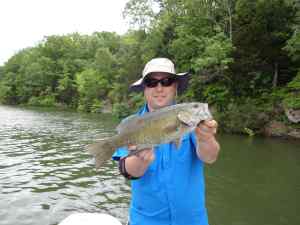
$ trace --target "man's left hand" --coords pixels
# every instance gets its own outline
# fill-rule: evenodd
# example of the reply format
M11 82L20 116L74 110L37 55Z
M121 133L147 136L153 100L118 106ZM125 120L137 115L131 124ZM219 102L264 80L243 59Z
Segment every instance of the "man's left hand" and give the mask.
M198 141L205 141L205 142L213 138L217 132L218 124L215 120L208 120L200 123L195 130L197 137Z
M217 133L218 123L214 120L210 120L208 121L204 121L199 124L196 128L195 131L197 138L197 154L199 158L203 161L207 163L212 163L216 161L220 148L219 144L218 143L215 138L215 134Z

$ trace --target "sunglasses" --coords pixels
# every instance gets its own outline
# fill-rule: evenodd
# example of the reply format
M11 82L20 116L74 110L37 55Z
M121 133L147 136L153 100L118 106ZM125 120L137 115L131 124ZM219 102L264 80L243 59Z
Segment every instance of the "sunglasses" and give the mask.
M168 78L161 79L147 78L144 80L144 85L147 87L152 88L156 87L159 83L164 87L168 87L172 85L176 80L176 78L172 77L166 77Z

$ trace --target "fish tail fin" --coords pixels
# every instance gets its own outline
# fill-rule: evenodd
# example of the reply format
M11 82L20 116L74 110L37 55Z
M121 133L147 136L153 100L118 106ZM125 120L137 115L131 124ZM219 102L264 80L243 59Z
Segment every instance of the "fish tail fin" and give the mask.
M87 146L87 151L92 155L95 157L95 163L96 169L99 169L105 161L106 161L111 158L112 155L114 151L114 147L110 141L108 140L101 140Z

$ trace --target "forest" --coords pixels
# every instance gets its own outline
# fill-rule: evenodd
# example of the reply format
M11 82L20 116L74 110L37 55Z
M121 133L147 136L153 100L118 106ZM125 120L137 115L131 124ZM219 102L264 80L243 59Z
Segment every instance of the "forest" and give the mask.
M95 32L90 35L75 33L64 35L45 36L37 45L19 51L0 67L0 103L10 105L42 106L63 108L94 113L111 112L119 118L123 118L136 111L144 102L142 93L129 92L129 85L139 78L146 62L154 57L167 57L173 60L178 72L191 71L190 88L178 98L178 102L193 101L208 102L223 131L234 133L244 133L250 135L267 133L274 136L300 136L300 125L289 120L285 112L288 110L300 113L300 1L294 0L129 0L123 12L125 18L130 21L131 27L123 36L112 32Z

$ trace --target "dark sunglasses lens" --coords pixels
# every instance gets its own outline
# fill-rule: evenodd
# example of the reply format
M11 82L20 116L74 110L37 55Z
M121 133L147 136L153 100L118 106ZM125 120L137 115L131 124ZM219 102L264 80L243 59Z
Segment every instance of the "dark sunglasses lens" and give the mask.
M159 82L159 80L153 79L147 79L144 81L145 85L146 86L151 88L157 86Z
M175 80L174 78L166 78L161 80L160 79L160 83L163 85L161 86L168 86L172 85Z
M157 86L159 82L160 83L161 83L162 86L166 87L172 85L175 80L174 78L170 77L171 78L166 78L159 80L150 78L146 79L145 80L144 82L146 86L152 88Z

